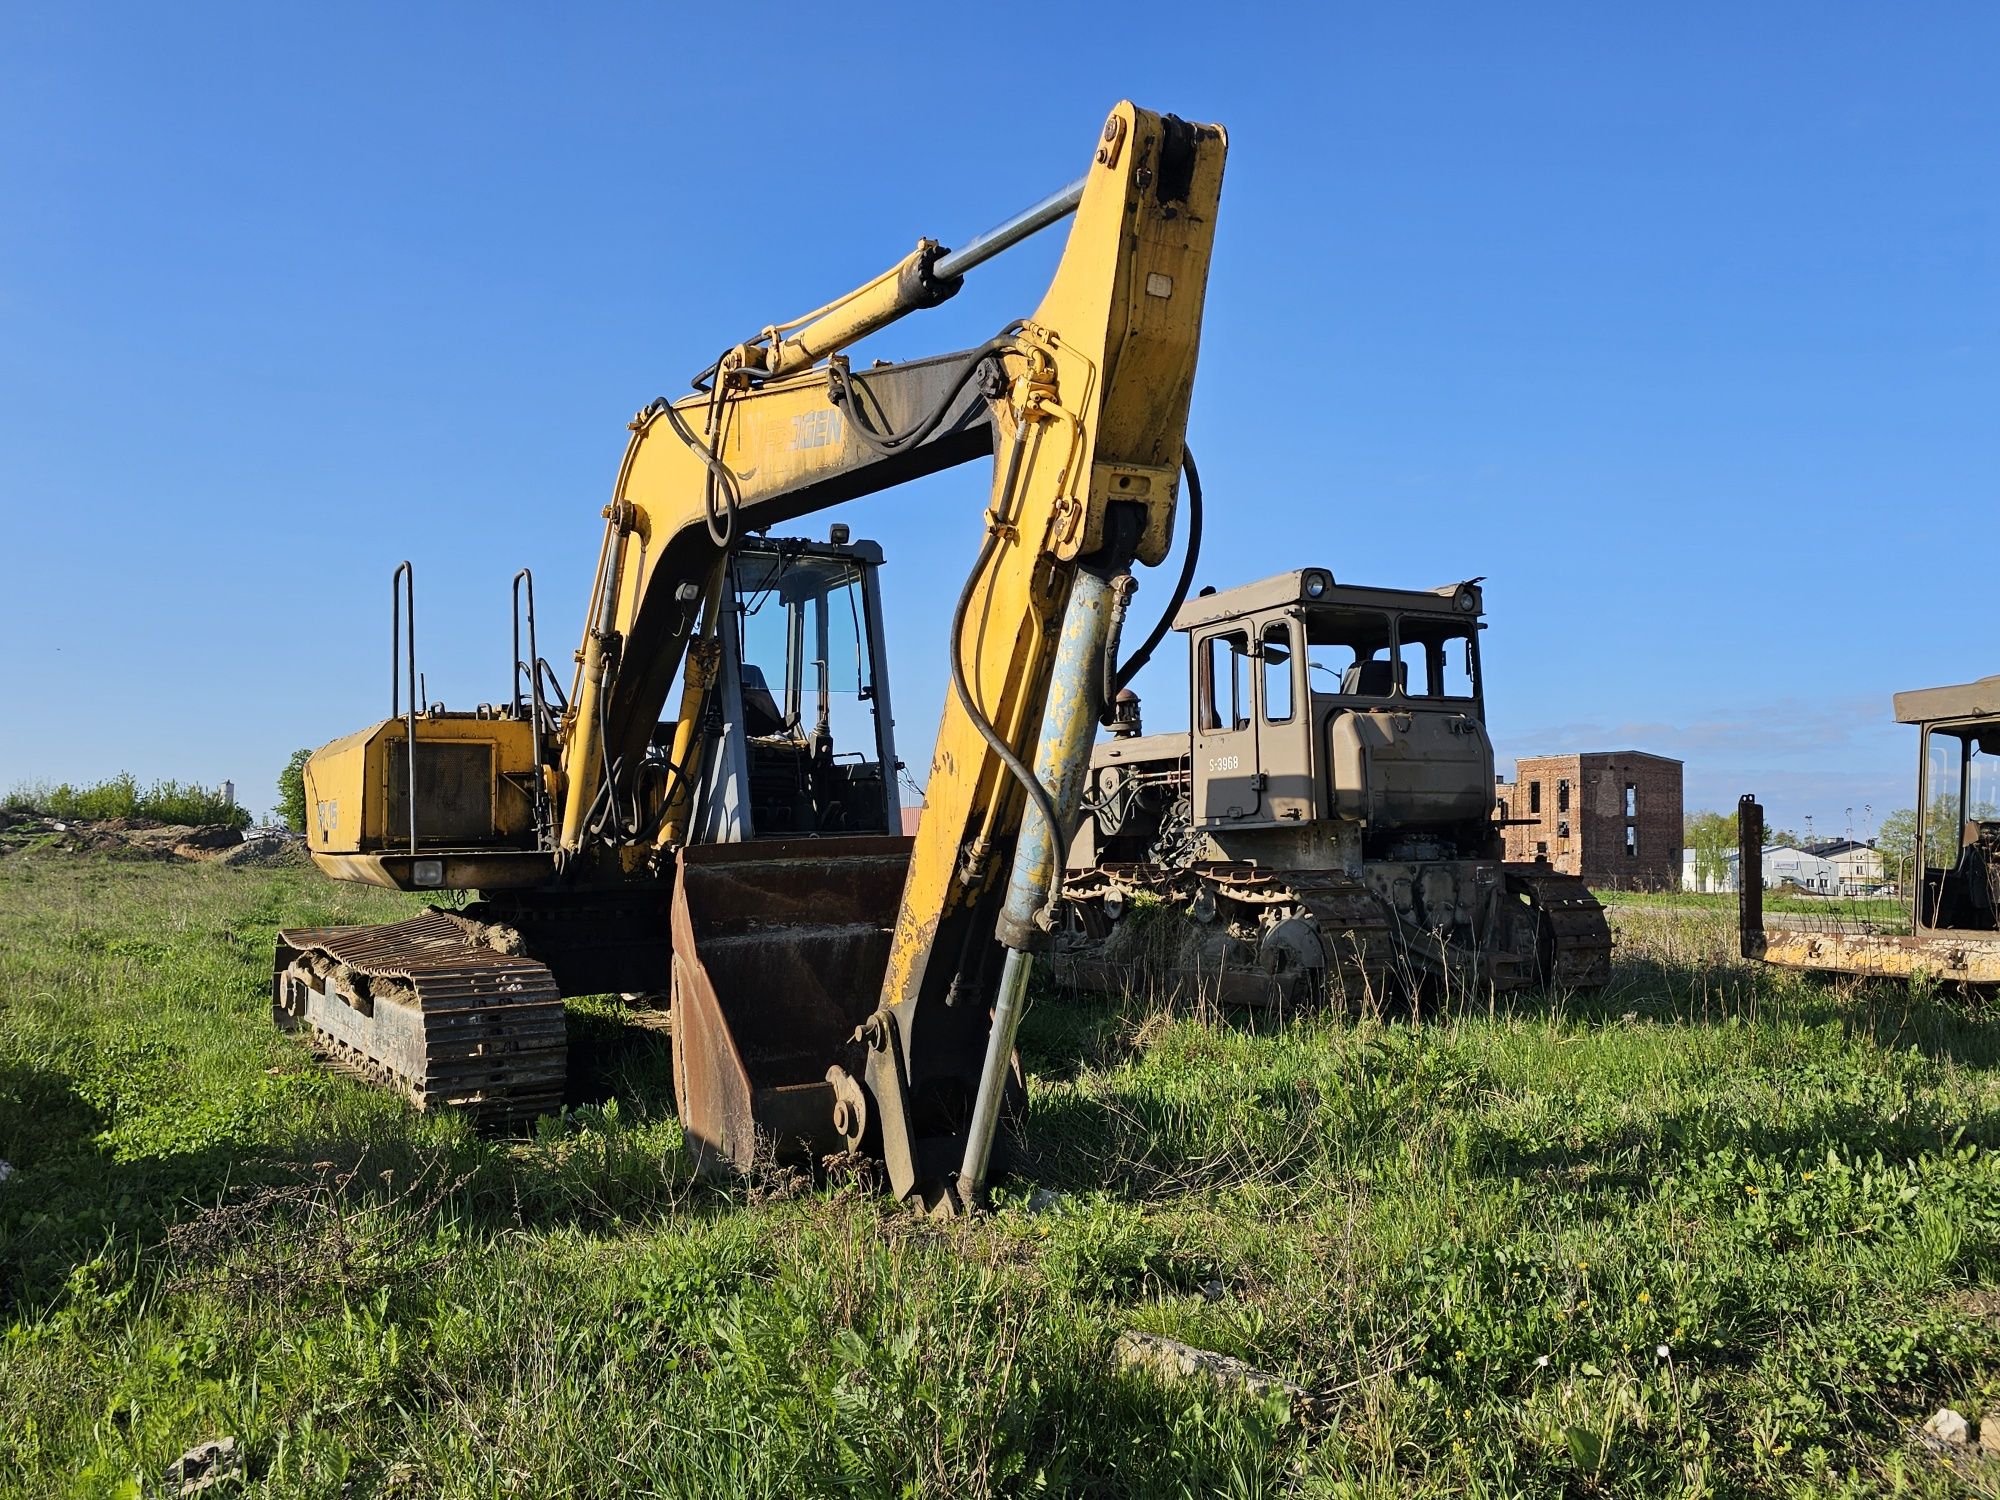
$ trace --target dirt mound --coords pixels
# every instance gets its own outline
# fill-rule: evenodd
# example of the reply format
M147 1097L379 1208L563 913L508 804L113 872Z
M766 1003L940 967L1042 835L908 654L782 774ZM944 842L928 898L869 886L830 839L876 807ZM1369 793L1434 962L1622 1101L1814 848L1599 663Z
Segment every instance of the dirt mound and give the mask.
M81 853L86 852L106 852L134 857L170 859L174 857L169 847L155 848L131 843L123 832L89 823L49 818L38 815L9 812L0 814L0 853L35 852Z
M216 858L218 863L230 866L268 866L299 862L305 859L305 843L302 836L287 832L256 829L233 847L223 850Z
M141 851L164 851L179 858L196 860L211 859L243 842L242 832L228 828L165 824L153 825L134 820L109 820L90 826L94 832L113 835L122 839L130 846ZM113 827L113 823L123 823L125 827Z
M227 827L163 824L140 818L117 818L97 820L64 820L16 810L0 810L0 855L19 852L105 853L130 858L176 861L222 861L232 864L273 864L291 858L295 847L303 847L298 836L279 830L257 829L247 833Z

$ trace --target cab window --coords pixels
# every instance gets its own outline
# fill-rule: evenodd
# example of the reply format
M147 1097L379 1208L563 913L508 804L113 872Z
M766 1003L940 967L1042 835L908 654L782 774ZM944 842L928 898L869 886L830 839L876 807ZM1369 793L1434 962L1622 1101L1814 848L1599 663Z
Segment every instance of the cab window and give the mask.
M1398 688L1401 664L1393 654L1394 640L1391 618L1385 611L1332 607L1310 611L1305 620L1308 681L1313 692L1323 695L1387 698Z
M1210 731L1240 730L1250 726L1249 638L1247 632L1237 631L1208 636L1203 643L1201 680L1199 693L1202 729Z
M1263 713L1267 722L1278 723L1289 721L1293 715L1293 675L1295 668L1291 625L1284 621L1275 621L1266 625L1261 633L1259 654Z
M2000 731L1926 729L1925 740L1928 763L1926 782L1930 800L1923 826L1924 864L1932 868L1950 868L1960 861L1967 823L2000 821Z
M1412 696L1471 700L1479 695L1476 623L1456 618L1430 618L1405 614L1400 618L1398 635L1408 683L1406 690Z

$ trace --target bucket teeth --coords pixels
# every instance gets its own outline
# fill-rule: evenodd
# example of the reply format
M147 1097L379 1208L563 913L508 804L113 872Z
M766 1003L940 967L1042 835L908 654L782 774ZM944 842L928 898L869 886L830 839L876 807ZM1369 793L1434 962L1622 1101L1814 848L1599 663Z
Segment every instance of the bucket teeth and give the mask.
M463 1111L483 1126L500 1127L561 1110L567 1059L566 1025L560 994L548 969L531 959L493 951L474 924L436 908L406 921L376 926L293 929L280 932L273 975L273 1016L282 1029L304 1031L317 1053L331 1066L402 1094L420 1109Z

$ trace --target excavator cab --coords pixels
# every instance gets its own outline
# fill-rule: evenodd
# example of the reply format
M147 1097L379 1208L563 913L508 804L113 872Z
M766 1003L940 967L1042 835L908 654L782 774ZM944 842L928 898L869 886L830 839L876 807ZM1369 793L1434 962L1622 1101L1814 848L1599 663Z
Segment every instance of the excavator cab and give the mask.
M901 834L897 771L877 573L884 555L873 541L849 541L845 526L835 526L832 541L749 536L732 553L716 704L721 732L709 738L695 800L701 842L837 833ZM413 642L414 591L406 564L398 570L395 700L391 717L316 751L306 766L310 854L329 875L402 889L533 889L555 877L550 789L566 697L536 650L532 582L525 569L516 582L516 683L512 701L452 711L417 694L403 713L402 677L419 682ZM638 819L655 817L674 782L668 722L654 736L634 782ZM406 748L418 747L413 776Z
M896 757L877 571L884 556L872 541L849 542L845 526L836 526L830 542L756 538L745 542L728 563L731 605L721 616L721 665L715 690L723 731L710 738L693 825L700 843L730 843L759 838L838 834L901 834Z
M482 887L482 901L379 928L295 929L281 935L274 978L274 1017L287 1030L309 1029L328 1061L398 1089L423 1108L449 1107L499 1122L559 1107L566 1059L561 994L651 990L664 982L671 962L669 888L566 892L559 883L547 786L567 697L536 652L532 577L516 577L516 679L512 701L452 712L415 694L408 710L314 753L304 775L317 814L308 848L328 873L408 889ZM711 733L692 801L698 844L741 845L695 875L694 921L722 900L728 917L797 923L773 893L815 894L785 857L797 837L848 856L838 913L876 949L884 946L906 866L878 575L883 550L834 526L830 541L746 536L728 557ZM873 1003L825 1001L817 987L854 969L825 950L817 924L799 935L800 970L784 988L797 1012L774 1029L792 1044L846 1032ZM748 1072L696 1048L699 1098L752 1107L751 1080L798 1082L756 1047L763 1033L752 1026ZM625 817L656 819L676 782L669 722L650 737ZM801 1123L831 1114L822 1089L766 1087L753 1099L767 1127L802 1108ZM408 565L399 568L395 644L411 680L421 683L406 622L415 615ZM748 988L758 966L771 960L764 949L744 949ZM834 833L877 836L863 841L823 839Z

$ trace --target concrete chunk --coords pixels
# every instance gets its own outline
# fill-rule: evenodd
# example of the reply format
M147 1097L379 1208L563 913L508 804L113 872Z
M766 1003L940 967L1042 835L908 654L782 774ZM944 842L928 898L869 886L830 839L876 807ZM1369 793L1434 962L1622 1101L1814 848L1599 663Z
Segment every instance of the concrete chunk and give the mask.
M1296 1402L1306 1402L1309 1392L1295 1382L1258 1369L1234 1357L1195 1347L1164 1336L1128 1329L1118 1336L1113 1351L1115 1361L1124 1368L1146 1370L1168 1381L1205 1380L1223 1388L1239 1390L1258 1396L1282 1392Z
M242 1477L244 1472L243 1460L234 1437L224 1437L192 1447L165 1471L163 1481L169 1493L181 1496L193 1496L225 1485Z
M1954 1409L1944 1408L1937 1412L1924 1423L1924 1431L1932 1437L1955 1446L1962 1446L1971 1442L1971 1431L1967 1419Z

